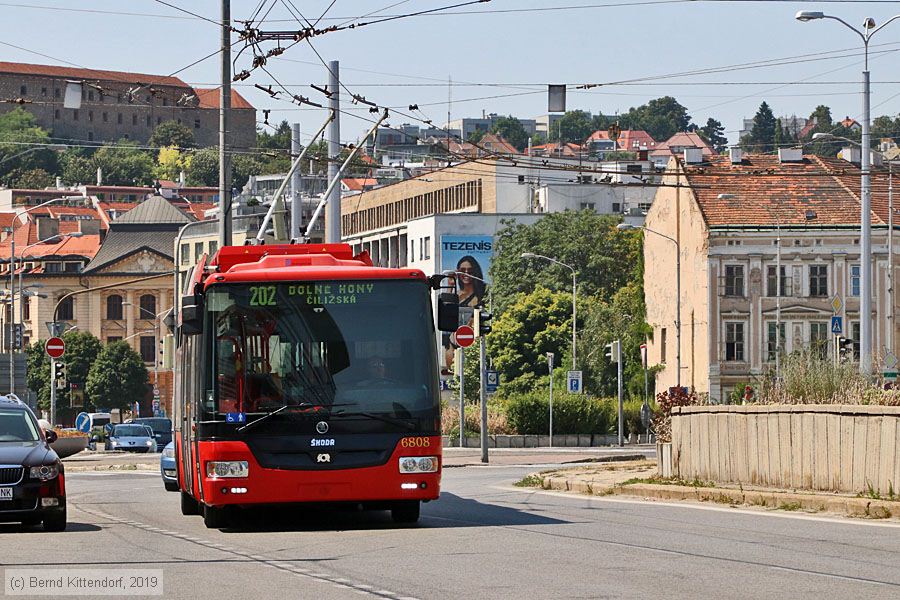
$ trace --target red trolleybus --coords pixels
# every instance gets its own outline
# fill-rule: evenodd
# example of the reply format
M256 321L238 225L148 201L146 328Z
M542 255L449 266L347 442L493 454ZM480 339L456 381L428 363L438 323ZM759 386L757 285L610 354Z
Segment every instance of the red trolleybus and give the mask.
M438 499L441 473L440 406L435 326L430 291L440 285L440 275L429 278L420 270L375 268L366 253L354 257L349 246L341 244L223 247L206 263L205 258L193 269L178 317L174 428L182 514L202 514L207 527L225 527L233 507L288 503L356 503L371 508L390 509L396 522L417 522L421 502ZM454 295L440 294L438 327L454 328L458 320Z

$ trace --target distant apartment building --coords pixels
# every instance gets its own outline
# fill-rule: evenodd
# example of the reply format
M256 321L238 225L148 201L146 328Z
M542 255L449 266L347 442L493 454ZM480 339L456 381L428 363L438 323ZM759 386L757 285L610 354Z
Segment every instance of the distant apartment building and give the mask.
M784 116L780 117L782 127L795 138L799 138L804 136L804 132L812 121L812 120L794 115L789 116ZM754 122L754 118L744 118L742 121L742 127L739 132L738 139L746 136L750 134L752 130Z
M648 324L653 330L648 342L649 364L662 366L655 379L660 390L676 385L678 347L676 245L655 231L679 242L681 267L681 384L709 394L711 401L726 402L735 389L773 375L776 355L808 350L833 357L835 334L831 317L839 317L842 336L853 340L858 358L860 319L872 318L874 356L900 351L894 316L897 307L887 279L889 270L896 275L896 258L891 262L887 241L888 201L887 169L873 167L872 229L873 269L873 314L860 316L860 172L858 163L803 155L800 149L781 149L778 156L742 153L734 148L728 156L705 156L695 151L672 157L644 224L649 230L644 237L644 285Z
M456 136L464 141L468 140L471 135L477 131L484 133L490 132L498 120L507 116L491 113L478 118L466 118L451 120L447 126L451 134ZM537 124L535 119L518 119L528 135L534 135L537 129Z
M77 141L110 142L125 139L146 143L157 126L166 121L175 121L190 128L198 146L218 145L219 93L217 89L195 88L176 77L135 73L8 62L0 63L0 115L19 107L33 114L41 127L53 132L54 138ZM247 148L255 146L256 132L256 110L237 92L232 90L231 143L234 147ZM67 83L81 84L81 105L79 109L64 108Z

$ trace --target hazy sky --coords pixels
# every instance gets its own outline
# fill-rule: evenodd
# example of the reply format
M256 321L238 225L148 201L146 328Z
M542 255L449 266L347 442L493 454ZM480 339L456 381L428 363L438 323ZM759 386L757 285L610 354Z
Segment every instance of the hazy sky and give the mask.
M324 60L341 60L342 80L351 90L387 106L419 105L415 116L442 124L447 118L448 78L452 78L452 117L479 116L484 111L529 118L546 113L546 83L632 83L569 91L569 108L614 114L666 94L677 98L701 126L711 116L721 120L733 141L744 117L752 117L762 99L768 101L777 115L808 115L817 104L828 104L836 118L860 116L861 39L836 21L797 22L793 17L797 10L821 10L859 26L867 15L881 23L900 11L899 2L832 2L628 0L493 0L452 10L461 14L420 16L329 33L311 40ZM151 0L0 0L4 34L0 44L0 60L52 64L73 63L80 66L167 75L217 50L220 32L217 26ZM872 115L900 113L900 19L874 36L869 56L873 82ZM304 42L269 60L268 72L293 92L324 103L324 97L308 85L326 83L326 72L312 48ZM358 22L450 5L462 0L336 0L319 26ZM299 121L305 134L314 133L325 113L272 99L252 86L273 84L273 78L259 69L236 88L259 109L272 109L270 122ZM300 27L291 12L316 22L332 0L265 0L265 10L273 6L260 30L292 30ZM187 83L215 86L219 78L219 58L212 57L178 74ZM789 63L642 82L632 80L784 58ZM219 16L219 0L165 0L215 21ZM366 122L344 114L341 135L348 141L363 135ZM233 19L248 19L262 0L232 0ZM343 108L368 118L368 110L350 105L345 97ZM238 70L249 67L250 50L238 58ZM2 44L6 42L54 58L46 58ZM389 122L395 125L411 120L395 114ZM99 11L130 12L135 15L109 14ZM364 19L352 18L385 9Z

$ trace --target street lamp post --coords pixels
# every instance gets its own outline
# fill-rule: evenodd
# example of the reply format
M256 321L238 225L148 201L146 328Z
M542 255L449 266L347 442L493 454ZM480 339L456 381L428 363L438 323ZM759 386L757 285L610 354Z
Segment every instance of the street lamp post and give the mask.
M870 73L868 69L868 47L873 35L900 16L896 14L878 27L870 16L864 20L862 30L855 28L841 18L818 11L799 11L794 18L802 22L821 19L829 19L837 21L859 35L864 44L863 94L860 168L861 172L861 227L860 250L861 257L860 306L860 372L866 375L871 374L872 330L871 314L872 276L871 224L870 137Z
M626 231L638 229L655 234L672 242L676 248L676 347L676 386L681 389L681 275L680 277L681 268L680 243L674 238L654 230L641 226L625 223L621 223L616 226L619 231Z
M577 307L576 309L577 291L576 271L574 267L553 258L529 252L521 253L521 258L528 259L539 259L546 260L569 269L572 273L572 371L577 370L576 363L576 335L577 331L576 326Z
M171 311L173 309L168 309L155 314L151 311L146 309L138 304L130 302L123 302L122 306L133 306L150 316L154 321L154 328L152 331L154 334L154 386L158 391L159 387L159 372L158 368L159 362L159 350L160 328L159 318L163 315ZM123 339L129 339L139 334L149 332L145 330L136 333Z

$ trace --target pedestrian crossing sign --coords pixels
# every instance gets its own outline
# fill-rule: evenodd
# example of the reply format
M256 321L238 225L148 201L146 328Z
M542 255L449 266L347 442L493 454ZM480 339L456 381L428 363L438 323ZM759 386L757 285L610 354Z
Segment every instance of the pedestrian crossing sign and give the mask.
M831 331L834 335L838 335L842 334L843 329L842 324L842 316L833 316L831 319Z

